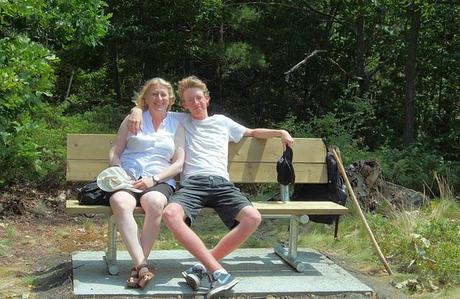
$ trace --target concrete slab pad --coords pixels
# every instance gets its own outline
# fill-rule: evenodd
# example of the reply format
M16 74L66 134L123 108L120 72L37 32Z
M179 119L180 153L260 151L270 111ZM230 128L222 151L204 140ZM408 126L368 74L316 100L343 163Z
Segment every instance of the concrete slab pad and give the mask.
M301 273L295 271L281 260L271 249L239 249L224 259L222 263L226 269L237 277L240 281L233 289L232 296L242 295L257 296L267 295L286 296L311 294L320 295L342 294L346 293L371 294L374 291L320 253L311 249L299 249L299 258L308 263L307 270ZM120 266L120 275L112 276L107 273L103 257L104 253L100 251L79 252L72 254L74 295L83 297L103 295L138 296L148 296L153 295L161 297L169 296L178 297L204 296L207 292L206 284L196 292L189 288L179 273L197 262L186 250L163 250L152 252L149 261L155 265L157 272L155 279L143 290L125 288L125 281L132 265L129 255L126 251L118 251L118 262Z

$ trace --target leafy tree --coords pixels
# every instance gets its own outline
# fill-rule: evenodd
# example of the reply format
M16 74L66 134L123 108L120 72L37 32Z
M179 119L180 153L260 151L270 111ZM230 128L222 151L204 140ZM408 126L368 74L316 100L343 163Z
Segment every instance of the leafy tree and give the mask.
M21 132L33 131L35 127L35 122L40 120L31 118L30 112L44 104L43 100L52 96L55 80L55 71L58 66L59 59L56 54L66 49L82 45L96 45L104 35L108 26L108 20L110 16L104 13L105 2L98 0L81 1L75 0L68 1L60 0L53 1L39 0L0 1L0 96L1 100L0 105L0 186L18 178L10 171L21 165L25 167L29 165L31 170L29 174L38 173L44 156L37 154L38 150L34 139L29 137L18 142Z

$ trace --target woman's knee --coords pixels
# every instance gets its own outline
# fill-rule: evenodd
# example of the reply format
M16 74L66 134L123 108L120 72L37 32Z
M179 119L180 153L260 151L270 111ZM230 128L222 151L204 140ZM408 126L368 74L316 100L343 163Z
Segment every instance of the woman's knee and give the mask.
M126 192L115 192L110 198L110 205L114 213L128 212L132 212L134 209L136 205L136 201L134 197L130 194Z
M167 201L166 197L162 194L158 193L159 194L152 194L148 193L141 198L141 205L145 212L145 213L161 215L165 206L167 202Z

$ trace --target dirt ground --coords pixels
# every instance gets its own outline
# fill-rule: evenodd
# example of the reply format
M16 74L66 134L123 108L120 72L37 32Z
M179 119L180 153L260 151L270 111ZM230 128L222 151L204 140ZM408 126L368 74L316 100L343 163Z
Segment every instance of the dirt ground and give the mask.
M101 221L94 217L90 222L86 216L70 216L65 213L64 204L67 192L57 191L50 195L44 192L33 191L26 193L14 189L13 192L2 192L0 199L0 298L73 298L72 279L71 252L85 250L103 250L104 246L105 230ZM368 273L354 269L352 265L345 264L340 258L328 255L334 261L375 290L375 295L370 298L406 298L405 294L391 286L391 279L386 273ZM369 298L362 295L345 294L338 296L326 296L320 298ZM303 296L297 298L310 298L319 296ZM277 297L267 296L266 298L273 299Z

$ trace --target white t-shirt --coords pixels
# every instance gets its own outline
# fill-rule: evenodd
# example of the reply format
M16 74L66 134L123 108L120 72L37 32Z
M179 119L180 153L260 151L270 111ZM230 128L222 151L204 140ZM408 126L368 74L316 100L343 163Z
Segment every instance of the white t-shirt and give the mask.
M228 168L228 142L239 142L248 128L241 125L224 115L217 114L212 116L208 117L203 120L194 120L189 116L184 123L186 139L185 154L185 161L182 175L182 179L195 175L214 175L223 177L229 180Z
M135 135L128 133L127 142L126 146L120 157L122 164L122 168L126 170L129 175L136 179L143 177L150 177L160 172L171 164L171 160L175 151L174 137L179 123L183 122L186 116L182 113L169 112L161 124L157 131L155 131L149 111L143 111L143 126L142 131ZM167 183L174 187L175 183L175 179L168 179Z

